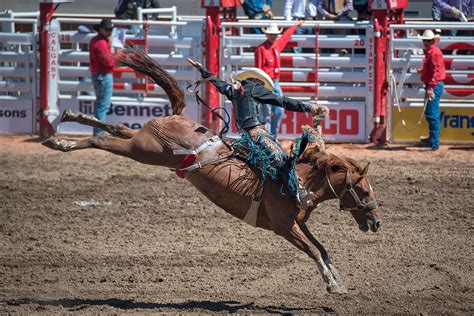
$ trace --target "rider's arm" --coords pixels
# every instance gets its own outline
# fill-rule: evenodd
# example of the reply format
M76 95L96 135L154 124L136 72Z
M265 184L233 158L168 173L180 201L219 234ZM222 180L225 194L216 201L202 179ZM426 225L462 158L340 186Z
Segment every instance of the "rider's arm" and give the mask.
M232 101L233 92L233 88L231 84L229 84L222 80L218 78L212 73L208 70L203 67L202 66L199 70L201 73L203 79L205 79L212 78L208 81L213 84L221 94L225 95L228 99Z
M253 91L252 95L255 99L264 104L269 104L281 107L291 111L300 112L311 112L311 106L302 102L302 101L297 100L278 95L265 88L261 85L256 85Z

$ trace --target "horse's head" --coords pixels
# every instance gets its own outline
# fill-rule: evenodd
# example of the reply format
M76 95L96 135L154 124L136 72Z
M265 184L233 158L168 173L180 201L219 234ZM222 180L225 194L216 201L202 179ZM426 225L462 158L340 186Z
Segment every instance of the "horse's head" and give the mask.
M336 172L326 172L326 178L328 186L333 195L339 199L341 210L350 211L362 231L366 232L370 228L373 232L377 232L381 225L380 214L376 200L375 194L370 184L367 176L369 164L363 169L357 168L353 170L349 169L340 169Z
M362 231L367 231L370 229L376 233L381 226L380 215L377 204L375 194L369 182L367 175L369 164L364 168L354 160L350 158L339 157L329 153L319 146L313 146L306 149L299 161L312 167L305 171L301 170L305 184L312 192L319 192L318 202L336 198L338 199L342 210L350 211Z

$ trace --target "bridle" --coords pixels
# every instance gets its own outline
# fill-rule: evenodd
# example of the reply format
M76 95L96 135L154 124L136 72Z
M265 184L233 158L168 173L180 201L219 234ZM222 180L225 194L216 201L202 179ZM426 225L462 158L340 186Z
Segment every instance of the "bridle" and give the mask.
M364 204L356 193L352 184L352 172L349 170L347 170L345 176L345 185L343 191L338 195L335 190L330 181L330 177L331 173L326 173L327 182L330 188L339 201L341 210L348 211L364 210L369 211L377 208L377 201L372 201ZM343 202L343 198L345 194L350 194L355 202L356 202L357 206L353 207L346 207Z

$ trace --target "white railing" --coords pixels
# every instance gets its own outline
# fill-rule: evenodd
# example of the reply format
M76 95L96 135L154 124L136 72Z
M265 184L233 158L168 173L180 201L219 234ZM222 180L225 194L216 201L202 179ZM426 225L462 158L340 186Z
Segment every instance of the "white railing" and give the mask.
M173 17L174 21L112 20L116 27L134 25L138 26L144 32L137 32L133 29L127 29L126 34L125 46L132 45L148 51L151 57L167 69L177 80L183 90L191 83L197 80L200 75L186 61L186 57L190 56L201 59L200 37L187 36L188 28L202 28L202 21L178 21ZM61 29L59 33L60 42L59 57L59 80L58 85L61 111L65 106L91 114L93 113L94 89L90 80L89 55L87 45L95 34L82 34L77 31L65 31ZM167 108L169 103L165 91L153 82L135 74L131 69L120 67L114 70L114 93L112 99L113 104L107 119L123 122L134 128L141 128L145 122L154 116L141 114L169 114ZM59 18L60 25L93 25L99 23L100 19L85 19ZM197 120L200 119L199 111L192 95L187 92L187 114ZM65 133L90 132L90 129L70 124L62 124L59 128L60 132ZM140 108L152 106L154 110L150 112ZM162 12L169 12L162 8ZM141 110L130 110L137 108Z
M302 48L304 53L293 53L291 48L281 54L281 70L280 85L285 95L302 100L309 100L317 96L321 103L330 106L330 117L324 124L323 130L328 139L336 141L366 142L373 124L372 118L373 114L374 39L373 28L368 22L356 22L340 23L316 21L310 21L303 24L302 28L308 28L314 31L319 24L319 34L293 35L288 46ZM292 26L295 22L269 21L253 21L223 23L221 49L222 78L226 79L249 67L254 67L254 49L266 40L265 35L248 34L247 29L266 26L270 23L278 23L279 28ZM294 138L301 130L301 125L310 123L311 119L308 115L286 111L285 117L282 123L282 138ZM313 53L317 42L319 52L317 56ZM347 50L344 56L340 50ZM317 63L318 69L314 69Z
M0 17L0 24L2 27L2 32L0 32L0 109L2 113L0 117L0 133L34 133L36 129L35 118L35 112L37 108L37 94L38 88L37 71L38 67L37 60L37 19L30 19L13 17L13 13L6 13L4 17ZM30 32L18 32L20 25L31 30Z

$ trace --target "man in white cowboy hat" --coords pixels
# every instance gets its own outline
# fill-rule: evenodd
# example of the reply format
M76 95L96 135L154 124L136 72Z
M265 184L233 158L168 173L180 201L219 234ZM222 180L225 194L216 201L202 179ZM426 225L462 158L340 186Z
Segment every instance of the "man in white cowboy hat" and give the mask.
M94 36L91 40L89 46L90 52L89 57L90 65L90 69L92 76L92 80L96 95L95 110L95 117L100 120L104 120L111 105L111 99L113 91L113 72L115 65L115 59L111 52L112 39L112 34L114 26L110 19L102 19L101 23L94 26L94 29L98 31L98 35ZM93 131L94 136L99 136L105 134L102 130L95 127Z
M255 59L255 67L263 70L273 81L273 91L282 97L283 93L279 85L280 71L281 64L280 59L280 55L297 29L304 21L299 21L284 32L282 36L278 37L281 31L275 23L270 24L270 26L264 30L267 40L257 47L254 53ZM263 118L268 125L270 125L270 131L273 136L277 137L280 124L284 114L284 109L277 106L271 106L265 103L262 107L262 111Z
M440 99L443 93L444 88L443 81L445 78L445 70L444 57L442 52L435 44L437 37L432 30L425 30L423 34L420 38L423 42L423 47L425 55L421 72L421 81L425 83L425 97L427 100L425 115L427 121L429 125L429 137L422 137L420 140L423 146L431 147L432 150L438 150L440 145L440 116L439 111L440 103Z
M242 72L237 75L231 84L224 82L206 69L199 63L188 58L188 61L201 72L202 77L214 85L220 93L224 95L232 102L234 115L238 129L248 133L253 142L266 151L274 152L273 159L273 165L277 167L285 185L287 191L298 207L304 209L311 205L312 193L306 191L302 185L300 185L294 169L291 164L291 160L287 153L282 149L273 136L269 133L265 127L265 122L260 119L259 114L259 110L262 104L269 104L293 111L318 113L318 106L314 103L304 103L298 100L292 99L273 93L273 83L271 78L263 70L256 68L252 68Z

